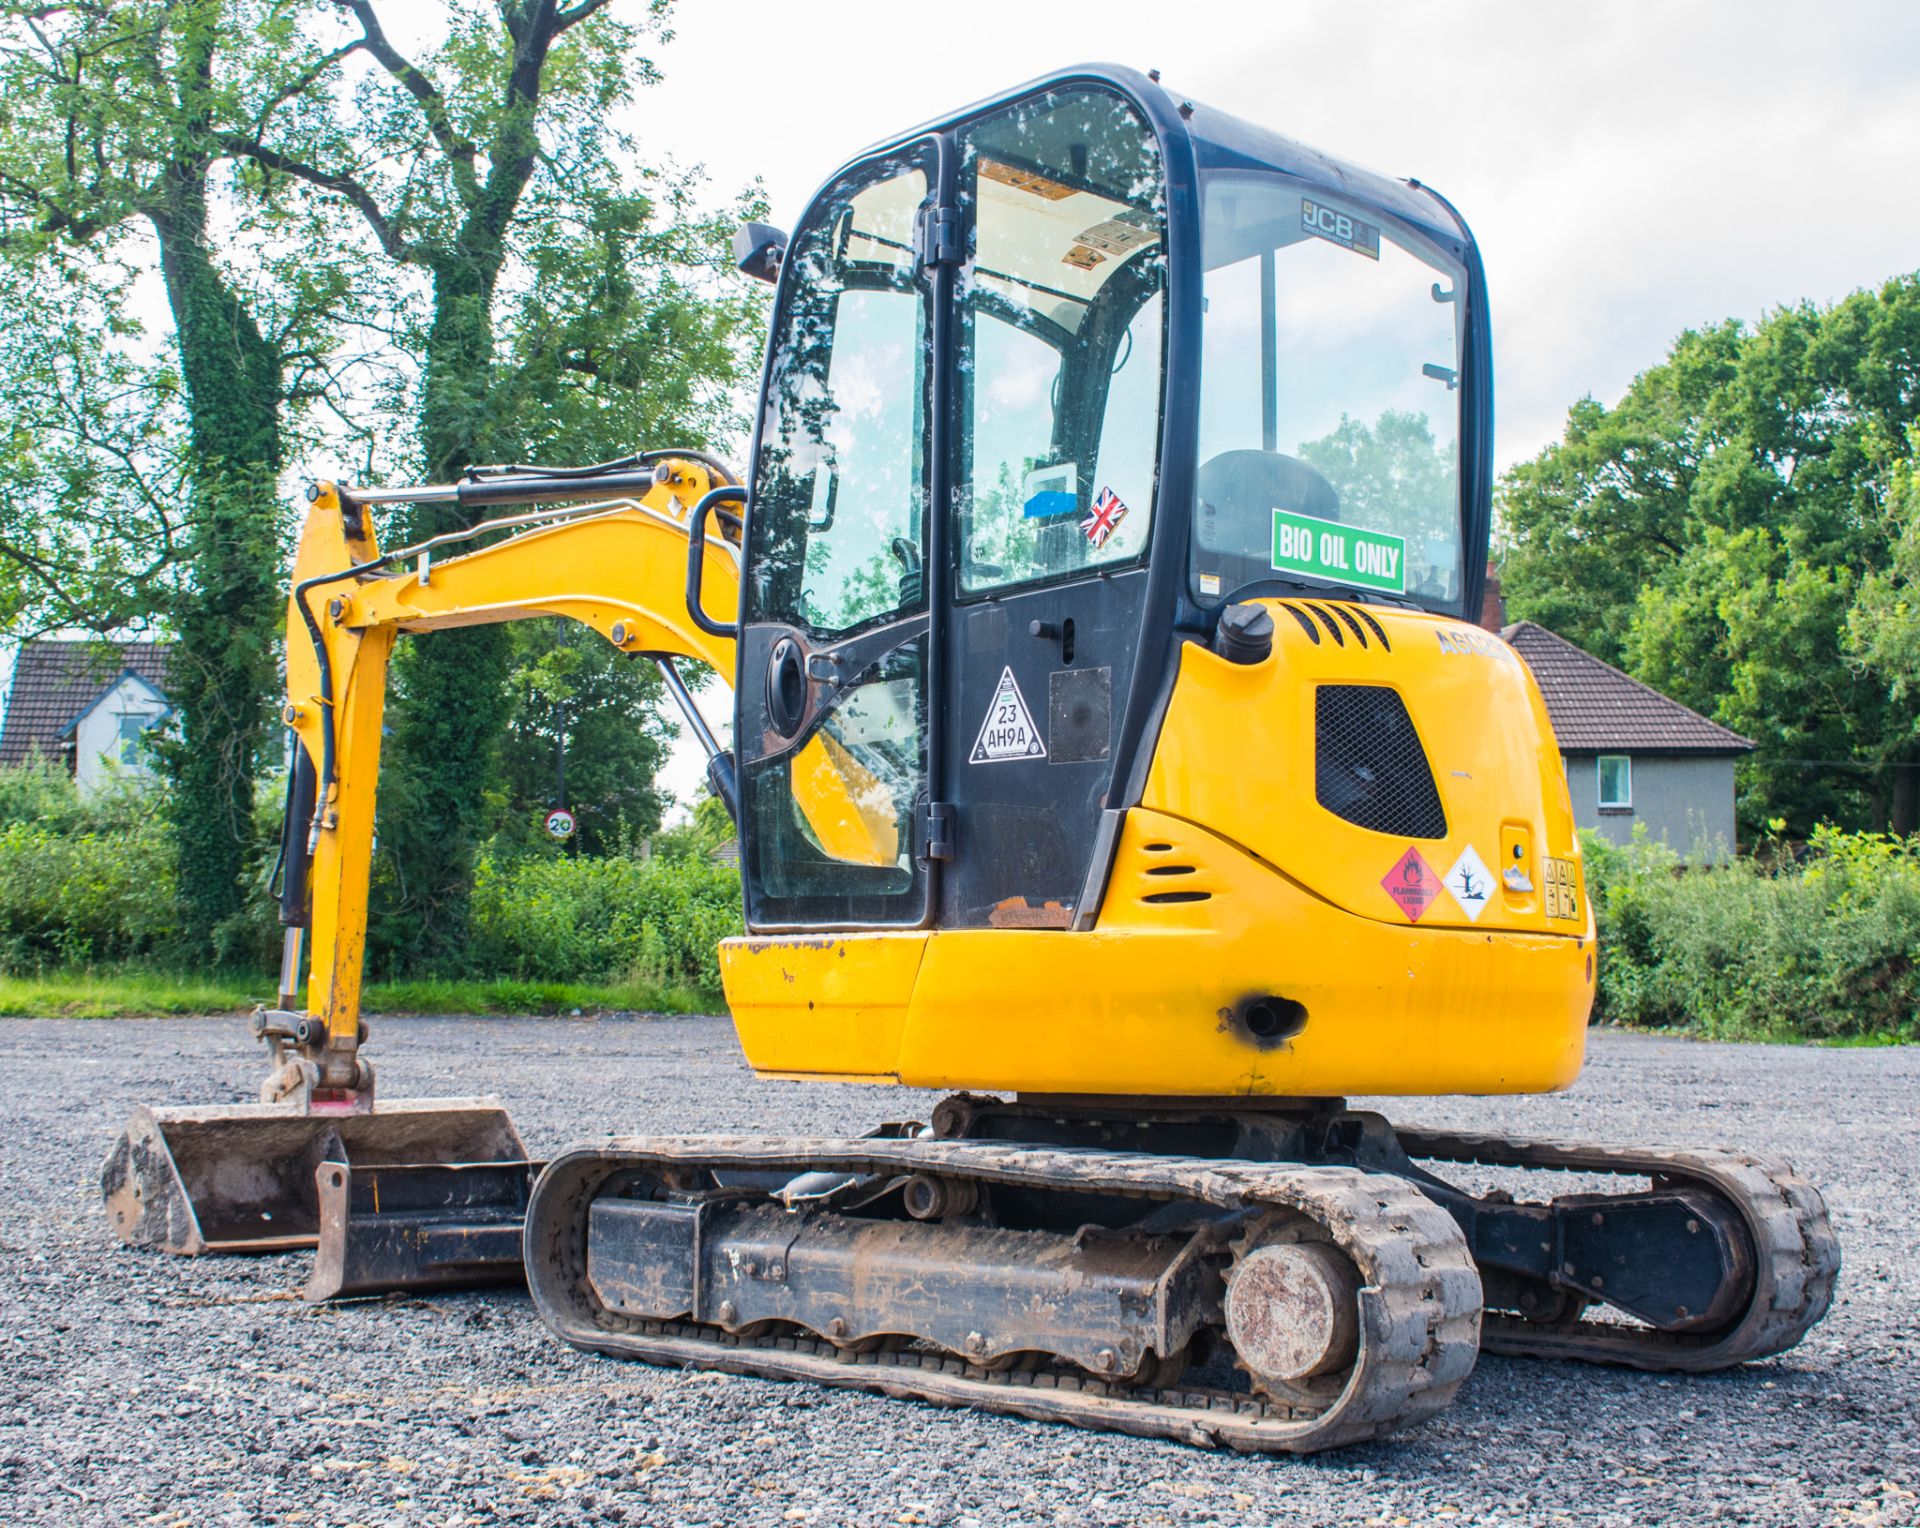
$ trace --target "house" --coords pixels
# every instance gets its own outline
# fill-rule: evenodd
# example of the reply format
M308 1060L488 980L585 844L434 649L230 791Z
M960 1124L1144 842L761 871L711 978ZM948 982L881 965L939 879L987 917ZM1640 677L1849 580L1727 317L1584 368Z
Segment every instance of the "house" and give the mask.
M145 735L173 714L165 686L170 643L43 639L25 642L16 654L0 729L0 766L20 765L36 755L65 764L83 795L93 793L114 778L150 776L151 766L144 743Z
M1735 760L1754 749L1753 743L1621 672L1544 627L1525 620L1500 628L1500 635L1518 652L1539 685L1563 760L1576 825L1596 829L1614 842L1628 842L1637 825L1684 854L1700 846L1723 853L1735 845Z

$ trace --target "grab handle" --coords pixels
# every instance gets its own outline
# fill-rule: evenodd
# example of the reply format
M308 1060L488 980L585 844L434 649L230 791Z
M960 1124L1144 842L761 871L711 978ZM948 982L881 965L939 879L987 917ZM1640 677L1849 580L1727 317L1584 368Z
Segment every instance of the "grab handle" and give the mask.
M706 536L705 523L710 508L724 522L736 518L717 508L721 503L746 501L746 490L740 485L727 485L712 489L697 502L688 519L689 548L686 587L686 601L689 617L700 630L710 635L732 639L738 636L738 623L714 621L706 614L701 604Z

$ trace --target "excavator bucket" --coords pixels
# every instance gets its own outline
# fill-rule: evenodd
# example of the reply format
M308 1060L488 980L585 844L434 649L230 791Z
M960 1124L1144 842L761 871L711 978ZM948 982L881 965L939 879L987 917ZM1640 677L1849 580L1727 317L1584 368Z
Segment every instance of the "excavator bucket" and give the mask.
M504 1107L494 1098L401 1100L377 1104L370 1112L308 1113L292 1105L262 1104L157 1109L140 1106L106 1159L101 1186L110 1220L123 1242L182 1255L273 1252L314 1246L320 1237L322 1216L315 1175L325 1163L362 1167L460 1163L524 1163L526 1150Z

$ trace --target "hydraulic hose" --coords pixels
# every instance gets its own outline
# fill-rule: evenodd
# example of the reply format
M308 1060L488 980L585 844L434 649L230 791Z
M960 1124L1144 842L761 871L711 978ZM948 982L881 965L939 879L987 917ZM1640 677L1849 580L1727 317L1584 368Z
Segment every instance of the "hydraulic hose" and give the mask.
M718 458L703 451L688 449L668 449L644 452L599 463L570 467L550 467L533 464L503 464L468 468L462 476L472 481L503 476L527 476L560 479L590 477L649 465L664 460L678 458L694 461L704 466L719 484L733 484L738 480L729 466Z

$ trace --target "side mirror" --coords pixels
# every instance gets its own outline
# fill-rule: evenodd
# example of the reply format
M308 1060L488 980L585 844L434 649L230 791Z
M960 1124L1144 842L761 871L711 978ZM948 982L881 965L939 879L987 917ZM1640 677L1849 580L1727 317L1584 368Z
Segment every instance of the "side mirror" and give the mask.
M738 269L748 275L770 283L777 280L789 236L783 231L768 224L751 222L742 226L735 235L734 252Z

